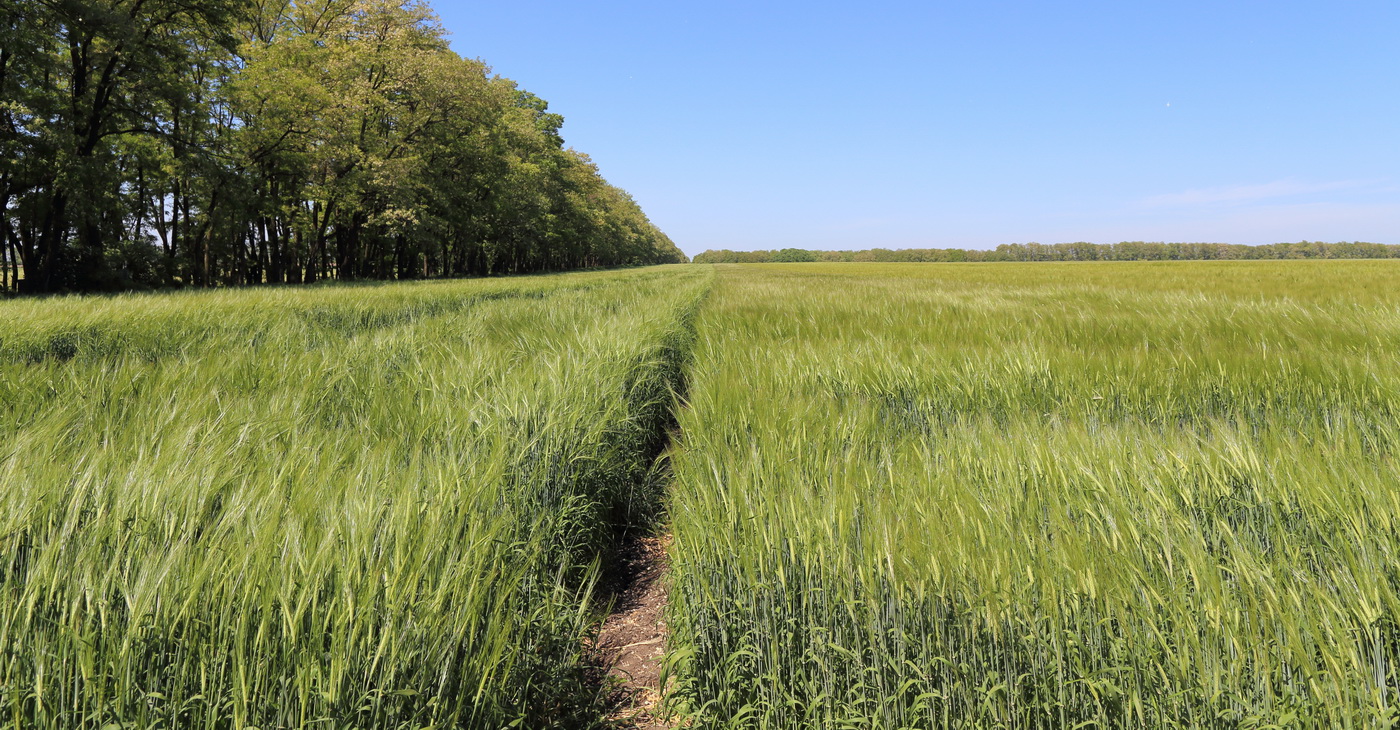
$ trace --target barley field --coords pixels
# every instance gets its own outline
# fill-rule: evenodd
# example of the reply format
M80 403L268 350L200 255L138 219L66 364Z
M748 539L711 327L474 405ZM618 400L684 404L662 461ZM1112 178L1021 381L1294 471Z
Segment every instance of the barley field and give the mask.
M1384 728L1400 718L1400 463L1400 268L1389 262L1279 262L931 265L791 264L722 267L701 317L671 495L674 702L702 728Z
M651 465L708 270L674 268L495 280L119 296L0 302L0 716L12 728L402 728L587 726L598 721L597 692L583 677L582 643L595 623L587 598L612 529L659 502Z
M588 649L607 608L595 593L625 530L671 530L666 703L676 727L775 730L782 728L1392 728L1400 719L1400 261L1232 262L698 265L493 279L0 301L0 725L16 728L400 728L623 728Z

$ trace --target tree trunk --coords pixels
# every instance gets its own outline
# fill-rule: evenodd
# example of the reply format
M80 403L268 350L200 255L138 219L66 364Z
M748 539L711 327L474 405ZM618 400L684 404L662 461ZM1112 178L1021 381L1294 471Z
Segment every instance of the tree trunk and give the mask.
M68 231L67 213L67 196L60 192L55 192L52 197L41 228L36 248L24 262L25 278L22 284L22 293L51 293L61 284L56 279L58 254L66 239Z

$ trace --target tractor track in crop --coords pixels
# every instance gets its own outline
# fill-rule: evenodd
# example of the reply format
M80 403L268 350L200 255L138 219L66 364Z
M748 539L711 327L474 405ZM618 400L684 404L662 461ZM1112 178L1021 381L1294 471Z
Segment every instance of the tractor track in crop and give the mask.
M621 532L599 582L596 602L607 610L589 652L604 692L605 726L622 730L658 730L690 725L675 719L665 708L666 676L663 670L669 636L667 622L667 593L668 553L672 540L665 514L667 499L660 495ZM652 445L646 493L664 495L671 483L670 455L681 439L678 412L686 408L687 366L693 352L696 316L709 293L708 287L680 317L684 334L667 355L671 365L672 400L665 416L657 425L656 440Z

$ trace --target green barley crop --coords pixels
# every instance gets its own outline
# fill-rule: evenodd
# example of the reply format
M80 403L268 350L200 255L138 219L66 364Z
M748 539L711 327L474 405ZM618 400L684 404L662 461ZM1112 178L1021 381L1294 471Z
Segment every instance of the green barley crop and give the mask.
M701 317L673 489L673 618L678 704L705 728L1385 728L1400 720L1400 273L1392 262L723 266Z
M724 267L699 318L672 503L676 700L702 726L769 728L1391 727L1400 715L1400 464L1400 299L1391 262ZM580 664L598 561L618 527L647 517L659 498L651 468L711 270L701 267L476 281L0 302L0 719L13 728L574 727L597 722L596 692Z
M13 728L406 728L583 726L596 719L596 690L583 680L582 641L594 623L587 600L599 557L617 528L656 501L646 482L708 271L676 268L482 281L122 296L0 303L0 721Z

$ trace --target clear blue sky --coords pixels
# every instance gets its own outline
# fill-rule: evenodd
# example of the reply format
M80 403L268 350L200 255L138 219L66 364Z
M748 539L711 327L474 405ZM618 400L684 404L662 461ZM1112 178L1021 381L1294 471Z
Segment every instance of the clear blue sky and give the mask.
M549 102L565 119L565 142L593 156L605 177L632 193L651 218L690 255L709 248L991 247L1008 242L1155 240L1260 243L1299 239L1400 241L1400 2L911 2L636 2L529 0L434 2L457 52L484 61Z

